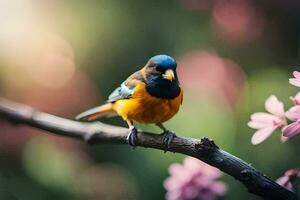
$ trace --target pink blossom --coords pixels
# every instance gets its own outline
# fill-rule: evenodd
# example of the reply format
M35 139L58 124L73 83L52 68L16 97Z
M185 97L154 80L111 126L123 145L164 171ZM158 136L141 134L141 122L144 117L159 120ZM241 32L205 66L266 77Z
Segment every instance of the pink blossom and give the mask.
M191 199L196 200L213 200L224 195L226 191L225 183L217 180L219 178L224 174L217 169L208 165L197 159L190 157L184 158L183 165L176 163L177 164L172 164L169 168L170 177L165 180L164 185L167 191L166 196L166 200L187 200Z
M291 191L294 191L293 183L296 179L300 177L300 171L297 169L291 169L287 171L286 171L284 175L276 180L277 183L282 186Z
M283 136L288 137L292 137L300 133L300 105L297 105L289 109L286 113L286 117L292 121L294 121L294 122L283 128Z
M278 100L276 96L272 95L266 100L265 104L265 108L268 113L264 112L255 113L251 115L251 119L248 123L248 126L257 130L252 137L251 141L254 145L258 144L262 142L270 136L275 130L280 128L284 126L286 123L283 103ZM281 139L283 141L287 140L283 136Z
M294 71L293 74L294 78L291 78L289 79L289 83L295 86L300 87L300 72L296 71Z
M289 109L286 113L286 117L292 121L294 121L294 122L287 126L283 128L283 137L287 137L286 138L294 136L300 132L300 92L298 92L295 97L290 97L294 105L293 107Z

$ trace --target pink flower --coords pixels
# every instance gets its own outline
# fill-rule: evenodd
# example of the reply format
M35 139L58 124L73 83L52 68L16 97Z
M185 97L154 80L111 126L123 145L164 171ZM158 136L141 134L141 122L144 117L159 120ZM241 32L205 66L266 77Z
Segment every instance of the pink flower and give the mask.
M283 136L288 137L292 137L300 133L300 105L297 105L289 109L286 113L286 117L292 121L294 121L294 122L283 128Z
M300 171L296 169L291 169L287 171L286 171L284 175L276 180L277 183L282 186L291 191L294 191L294 188L293 183L296 179L300 177Z
M197 159L190 157L186 157L184 160L182 165L178 164L172 164L169 168L170 177L165 180L164 185L167 191L166 196L166 200L213 200L224 195L226 191L225 183L217 180L219 178L224 174L217 169L208 165Z
M295 86L300 87L300 72L296 71L294 71L293 74L294 78L291 78L289 79L289 83Z
M286 113L286 117L292 121L294 121L294 122L283 128L283 136L287 138L292 137L296 135L300 132L300 92L298 92L295 97L290 97L294 105L293 107L289 109Z
M252 114L250 118L252 119L248 122L248 126L255 129L259 129L253 134L251 141L254 145L258 144L262 142L270 136L275 130L280 128L286 125L285 115L284 111L284 107L283 103L278 100L276 96L272 95L266 100L265 105L265 109L270 113L261 112ZM281 140L283 141L286 139L282 137Z

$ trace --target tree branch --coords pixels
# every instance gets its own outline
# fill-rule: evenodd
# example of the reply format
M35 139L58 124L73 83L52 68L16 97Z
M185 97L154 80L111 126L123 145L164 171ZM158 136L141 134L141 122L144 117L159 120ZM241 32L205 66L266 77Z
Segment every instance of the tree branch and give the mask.
M197 158L219 169L243 183L247 187L249 192L257 195L269 200L292 200L297 199L296 194L282 187L241 159L232 155L227 152L220 149L213 141L206 138L200 140L176 136L174 139L169 150L168 151L180 153ZM72 137L82 140L91 144L102 143L114 143L125 144L127 143L126 138L128 133L128 129L121 127L109 125L100 122L86 123L70 120L45 113L36 111L30 107L2 99L0 99L0 117L13 123L27 125L44 130L57 135ZM137 146L152 148L156 149L165 150L162 144L162 136L157 134L143 132L139 131L138 135Z

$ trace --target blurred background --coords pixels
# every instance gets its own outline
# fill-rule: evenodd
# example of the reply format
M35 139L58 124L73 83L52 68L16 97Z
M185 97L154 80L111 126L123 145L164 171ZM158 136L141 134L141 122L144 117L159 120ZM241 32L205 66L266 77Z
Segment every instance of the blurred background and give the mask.
M300 2L295 0L256 1L252 0L182 0L164 1L128 0L124 1L104 0L0 0L0 95L5 98L26 104L43 111L73 119L76 115L84 110L102 103L114 88L118 86L128 75L142 67L151 56L158 54L169 54L177 59L179 77L185 92L184 102L181 111L166 125L181 136L200 138L205 136L213 139L222 148L244 159L275 180L288 169L300 167L299 149L300 135L281 145L279 132L274 133L271 138L259 145L254 146L250 143L250 139L255 130L248 128L247 123L251 113L264 110L264 100L273 93L286 104L285 109L292 105L288 97L297 93L297 88L288 84L288 79L299 63L300 11ZM0 120L0 199L36 200L43 199L71 200L102 199L142 199L146 200L164 199L165 191L162 183L168 176L168 166L175 162L181 162L184 156L150 149L138 148L133 151L126 145L101 145L89 146L81 142L66 138L48 135L41 131L26 127L15 126ZM226 174L222 179L226 182L228 190L225 199L259 199L247 192L244 186ZM125 126L121 119L103 119L104 122ZM138 126L146 130L160 132L154 126Z

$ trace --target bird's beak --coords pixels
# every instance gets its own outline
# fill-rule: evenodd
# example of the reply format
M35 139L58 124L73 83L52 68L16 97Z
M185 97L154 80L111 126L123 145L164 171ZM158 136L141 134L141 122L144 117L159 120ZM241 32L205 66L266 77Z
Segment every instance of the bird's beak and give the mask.
M174 72L172 69L168 69L168 71L167 69L163 75L162 75L164 79L166 79L170 81L174 80L175 77Z

